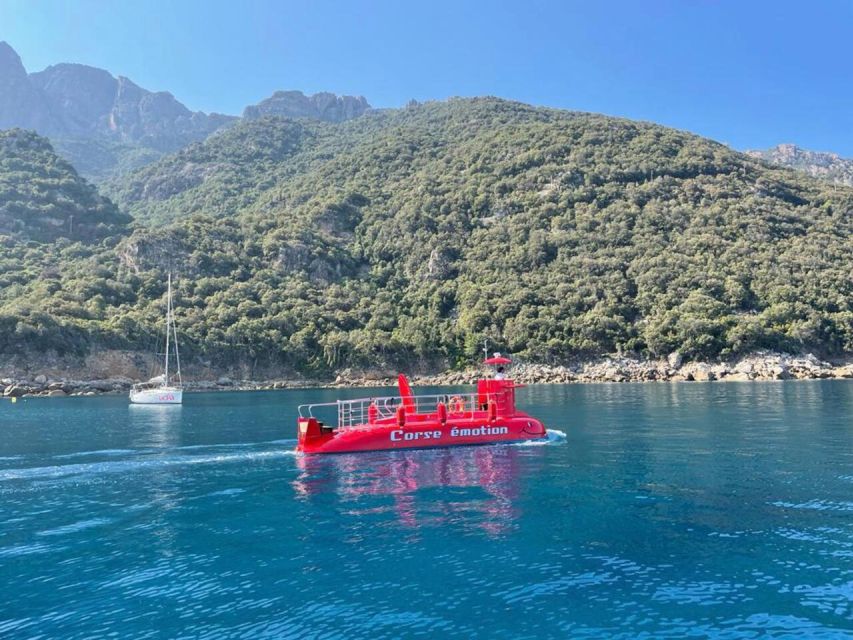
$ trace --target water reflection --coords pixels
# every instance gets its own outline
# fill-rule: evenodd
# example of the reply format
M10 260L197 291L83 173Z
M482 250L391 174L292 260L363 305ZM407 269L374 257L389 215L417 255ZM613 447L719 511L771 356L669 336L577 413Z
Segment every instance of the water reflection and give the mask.
M176 446L180 443L180 435L182 424L182 405L158 405L128 404L128 422L131 432L137 436L132 443L137 446L164 448Z
M382 511L383 504L376 505L375 498L392 498L390 510L399 524L408 528L460 524L464 527L475 527L492 534L498 534L512 528L521 515L518 498L527 478L535 476L541 454L538 447L483 446L463 448L366 453L328 456L304 456L297 459L299 474L292 484L298 497L305 499L333 494L350 507L363 509L362 513Z
M165 465L153 467L144 484L139 487L147 496L142 502L153 516L145 523L145 527L156 533L152 536L154 549L162 556L167 557L173 555L178 533L172 523L173 513L180 509L183 499L180 489L183 470ZM134 445L141 448L153 448L152 456L163 460L173 455L173 450L181 444L182 412L182 405L158 405L128 404L128 421Z

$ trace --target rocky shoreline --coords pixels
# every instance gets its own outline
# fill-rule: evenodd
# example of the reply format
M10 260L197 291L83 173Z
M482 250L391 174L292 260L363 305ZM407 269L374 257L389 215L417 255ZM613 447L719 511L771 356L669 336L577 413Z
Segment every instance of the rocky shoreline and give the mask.
M827 379L853 379L853 358L832 362L824 361L811 354L796 356L778 353L759 353L731 362L684 362L677 352L662 360L647 360L616 356L558 366L522 363L513 367L513 377L517 382L527 384L610 383L631 382L661 382L754 381ZM472 382L476 377L476 369L463 372L450 372L434 376L416 377L415 382L422 384L463 384Z
M743 381L826 379L853 379L853 356L833 362L821 360L812 354L798 355L762 352L731 362L708 363L702 362L684 362L677 352L662 360L647 360L618 356L605 357L591 361L580 361L563 365L550 365L520 362L512 370L512 378L522 384L560 384L577 383ZM188 392L333 387L375 387L396 385L396 377L393 372L377 370L347 370L341 372L333 381L312 379L236 380L223 376L215 380L186 380L184 386ZM112 393L126 393L134 381L126 377L114 377L92 380L55 379L43 373L31 376L0 378L3 398L90 396ZM422 386L435 386L471 384L483 373L478 367L463 370L412 376L412 384Z

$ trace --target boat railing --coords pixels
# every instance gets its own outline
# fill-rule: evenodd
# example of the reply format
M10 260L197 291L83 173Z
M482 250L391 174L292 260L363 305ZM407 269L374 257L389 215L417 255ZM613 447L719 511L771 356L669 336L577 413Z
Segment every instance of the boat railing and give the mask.
M167 384L163 382L159 382L153 383L149 381L147 382L134 383L130 387L132 391L141 391L167 389L182 389L182 384Z
M372 422L396 418L398 407L404 407L405 414L432 415L437 414L439 404L443 402L449 416L458 418L471 417L475 411L483 411L496 394L464 393L421 395L403 397L399 396L371 397L327 403L305 404L298 407L299 417L322 419L336 413L338 429L343 429L367 425Z

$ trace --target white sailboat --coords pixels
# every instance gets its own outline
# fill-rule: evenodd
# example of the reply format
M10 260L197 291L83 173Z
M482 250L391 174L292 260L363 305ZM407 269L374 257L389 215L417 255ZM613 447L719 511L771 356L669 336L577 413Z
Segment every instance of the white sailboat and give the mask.
M180 369L180 362L172 302L171 272L168 277L168 284L164 373L150 379L146 382L133 385L130 391L129 398L131 403L140 404L182 404L182 379ZM177 370L174 376L170 376L169 362L170 358L170 344L174 340L174 352Z

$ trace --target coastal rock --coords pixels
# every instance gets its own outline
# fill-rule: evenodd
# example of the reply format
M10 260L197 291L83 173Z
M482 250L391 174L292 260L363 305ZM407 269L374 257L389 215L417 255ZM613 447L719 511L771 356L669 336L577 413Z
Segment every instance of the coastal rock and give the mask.
M724 378L726 381L733 382L746 381L750 381L754 378L750 374L736 371L731 373Z
M39 374L34 378L34 382L38 384L43 385L47 383L47 377L43 374Z
M396 373L392 371L377 369L369 369L362 372L359 372L357 377L365 381L374 382L380 381L391 378L396 378Z
M726 364L718 364L711 367L711 372L716 380L721 380L727 378L732 372L731 368Z
M682 365L683 361L683 357L681 353L677 351L668 354L667 361L671 369L679 369Z
M9 384L4 387L3 396L6 397L18 397L18 395L23 395L23 391L18 392L18 385L14 384Z
M683 367L682 370L688 380L697 381L710 381L715 380L717 376L708 364L700 363L691 363Z
M671 368L669 357L658 360L645 360L636 356L615 355L590 361L577 360L561 364L549 364L516 362L509 374L518 384L555 384L605 382L663 382L720 380L731 381L837 378L853 379L853 361L849 358L832 363L824 362L812 354L798 355L770 352L758 352L729 363L683 362L679 369ZM85 369L61 369L54 363L31 363L20 369L4 368L0 382L0 395L20 397L26 395L61 396L50 392L58 390L67 395L82 395L117 392L130 386L132 380L115 374L103 365L108 362L116 365L118 371L125 371L126 363L132 361L132 353L104 352L97 359L87 358L86 364L98 364L98 374L106 370L107 376L86 382L63 377L67 375L80 376ZM268 378L236 381L226 375L204 381L186 381L187 390L275 389L314 387L396 387L396 372L378 367L374 369L343 369L334 379L310 380L296 375L292 378L280 378L281 372L275 372ZM448 370L435 374L413 374L410 378L414 386L471 385L485 373L480 367L470 367L464 370ZM47 373L35 375L28 371L36 366ZM43 385L36 382L42 375L46 381Z
M627 380L627 377L623 371L618 367L614 366L606 367L601 374L601 378L605 381L610 382L623 382Z
M829 378L831 375L832 366L828 363L820 361L817 357L810 353L803 356L797 357L790 359L788 365L791 376L798 379Z
M768 372L772 379L783 380L789 378L788 370L787 367L779 364L769 367Z
M103 392L107 392L115 390L115 385L113 381L109 380L95 380L88 383L88 387L89 389Z
M742 360L736 364L734 368L734 372L738 374L748 375L753 374L754 370L754 366L752 362L747 360Z
M853 364L848 364L848 365L836 367L831 370L832 377L837 378L853 378Z
M49 397L64 397L67 395L63 390L59 389L52 389L54 390L50 390L45 394Z
M10 385L5 388L3 393L4 397L21 397L25 395L31 394L35 389L33 387L19 383Z

